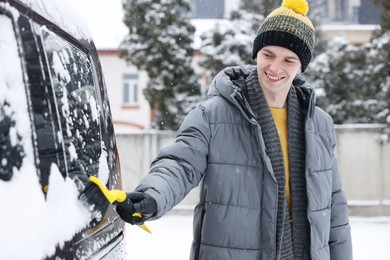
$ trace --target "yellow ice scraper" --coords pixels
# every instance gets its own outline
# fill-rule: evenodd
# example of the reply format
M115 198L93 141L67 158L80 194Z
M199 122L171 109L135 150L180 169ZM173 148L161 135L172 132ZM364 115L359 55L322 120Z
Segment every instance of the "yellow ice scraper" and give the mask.
M112 204L115 202L122 202L125 200L127 196L125 192L120 190L109 190L101 181L101 180L94 176L90 176L89 179L92 183L96 184L109 202ZM151 234L152 233L150 229L144 224L140 224L142 225L136 225L143 229L147 232ZM134 217L138 217L142 218L142 214L138 212L137 212L133 214Z

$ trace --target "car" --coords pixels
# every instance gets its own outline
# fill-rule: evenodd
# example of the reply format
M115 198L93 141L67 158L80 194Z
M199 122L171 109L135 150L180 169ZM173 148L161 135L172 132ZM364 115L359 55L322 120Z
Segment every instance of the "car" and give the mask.
M99 193L99 189L91 189L88 176L96 176L110 189L122 189L119 158L108 97L101 66L94 43L85 23L67 1L33 0L0 0L0 195L0 206L2 210L0 221L0 251L3 259L122 259L126 258L125 245L125 224L116 213L114 207Z

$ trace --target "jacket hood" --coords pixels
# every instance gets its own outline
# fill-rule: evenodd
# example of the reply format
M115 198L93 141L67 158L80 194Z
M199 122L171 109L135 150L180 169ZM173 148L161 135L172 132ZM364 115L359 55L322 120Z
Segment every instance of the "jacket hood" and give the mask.
M256 65L245 65L243 66L238 66L228 67L218 73L214 78L211 83L208 93L208 97L217 96L222 96L233 104L237 104L234 100L237 96L244 97L247 95L246 86L246 78L248 77L252 70L256 69ZM315 90L310 85L304 78L304 77L298 74L293 81L293 87L295 87L299 100L304 103L307 108L309 117L312 117L316 103Z

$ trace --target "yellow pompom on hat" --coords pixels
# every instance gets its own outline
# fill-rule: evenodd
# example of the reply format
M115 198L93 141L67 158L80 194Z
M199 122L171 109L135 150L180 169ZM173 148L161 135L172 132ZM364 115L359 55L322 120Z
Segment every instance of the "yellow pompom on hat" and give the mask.
M308 4L306 0L283 0L281 7L277 8L269 14L259 28L253 45L252 58L255 59L259 50L265 46L273 45L286 48L294 52L300 59L302 66L302 71L305 71L313 56L315 40L315 30L313 25L309 18L306 16L309 10Z

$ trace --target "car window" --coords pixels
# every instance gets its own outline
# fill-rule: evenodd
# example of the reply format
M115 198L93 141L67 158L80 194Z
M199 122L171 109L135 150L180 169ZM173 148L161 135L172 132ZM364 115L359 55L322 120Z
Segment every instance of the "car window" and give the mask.
M42 32L42 38L44 50L50 70L49 73L55 95L56 106L59 117L63 141L65 145L67 166L69 175L80 174L96 175L98 171L99 161L101 154L101 140L100 127L97 99L97 95L90 61L85 53L61 38L52 32L44 29Z

